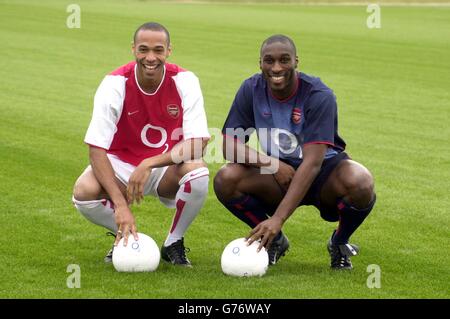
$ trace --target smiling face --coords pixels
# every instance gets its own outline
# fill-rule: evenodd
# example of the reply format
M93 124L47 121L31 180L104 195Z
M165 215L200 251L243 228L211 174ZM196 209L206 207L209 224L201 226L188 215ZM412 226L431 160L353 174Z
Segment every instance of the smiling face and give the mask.
M162 80L164 69L164 65L171 52L166 33L162 31L146 30L140 30L136 35L132 48L133 53L135 57L137 65L137 77L140 85L146 89L156 89Z
M296 69L298 64L298 58L296 55L295 50L290 43L282 41L284 42L275 42L263 45L261 49L260 64L260 68L273 94L278 98L283 99L289 97L297 87Z

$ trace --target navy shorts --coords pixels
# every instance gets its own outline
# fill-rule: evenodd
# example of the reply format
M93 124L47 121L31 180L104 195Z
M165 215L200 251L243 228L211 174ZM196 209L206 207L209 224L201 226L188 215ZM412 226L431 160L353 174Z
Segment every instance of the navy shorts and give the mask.
M323 161L321 169L319 173L313 182L304 198L300 203L299 206L306 205L312 205L316 207L320 212L321 217L327 221L339 221L339 216L336 208L332 208L321 205L320 200L320 196L322 188L331 173L342 160L350 159L347 153L342 152L330 158Z

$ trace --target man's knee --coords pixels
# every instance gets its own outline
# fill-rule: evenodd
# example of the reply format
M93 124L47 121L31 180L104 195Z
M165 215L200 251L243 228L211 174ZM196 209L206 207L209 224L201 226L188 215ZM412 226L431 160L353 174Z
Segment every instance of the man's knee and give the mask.
M238 182L242 176L242 165L233 163L227 164L220 169L217 173L214 178L214 190L219 199L231 198L236 189Z
M370 204L374 197L374 180L372 175L369 170L362 165L358 164L359 165L352 165L351 172L347 172L346 176L343 180L343 184L347 191L347 196L349 197L349 201L357 208L363 208Z
M86 174L82 174L77 180L74 186L73 191L73 197L80 201L85 201L94 200L98 199L102 189L99 183L91 178Z

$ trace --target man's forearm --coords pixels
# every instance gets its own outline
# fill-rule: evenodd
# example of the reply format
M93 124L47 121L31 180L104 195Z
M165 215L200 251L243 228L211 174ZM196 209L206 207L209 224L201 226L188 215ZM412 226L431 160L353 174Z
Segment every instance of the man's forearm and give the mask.
M325 155L327 148L327 146L323 144L313 144L304 148L304 156L303 161L297 170L284 197L277 208L273 216L281 219L283 223L286 221L295 210L303 199L320 171Z
M295 210L302 199L303 199L310 187L320 170L321 165L305 165L305 163L302 163L296 172L285 195L283 199L280 203L274 215L275 216L280 218L284 223L290 216Z
M269 169L271 167L278 167L278 159L269 156L265 154L259 152L235 139L228 137L224 136L223 147L223 155L225 159L231 162L245 164L251 166L260 168L262 167L266 167Z
M169 152L145 159L141 163L149 168L162 167L175 164L179 164L183 162L194 160L199 160L203 157L203 153L208 141L207 139L197 138L185 140L175 145L170 152Z

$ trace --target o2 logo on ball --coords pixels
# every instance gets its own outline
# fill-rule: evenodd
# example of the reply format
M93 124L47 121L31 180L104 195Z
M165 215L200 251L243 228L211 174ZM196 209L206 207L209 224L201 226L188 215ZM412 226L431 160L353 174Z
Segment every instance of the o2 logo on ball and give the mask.
M128 246L123 246L124 237L120 240L119 245L114 248L112 259L114 267L118 272L149 272L157 270L160 260L160 251L159 247L151 237L142 233L137 233L139 240L137 241L132 237L129 238Z
M255 241L249 246L245 238L239 238L230 242L225 248L222 253L221 260L221 267L223 272L227 275L240 277L263 276L267 271L269 259L267 251L264 249L258 252L257 249L259 245L259 242Z

